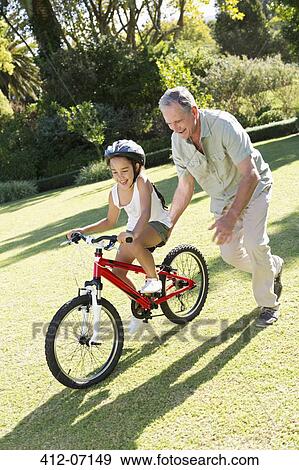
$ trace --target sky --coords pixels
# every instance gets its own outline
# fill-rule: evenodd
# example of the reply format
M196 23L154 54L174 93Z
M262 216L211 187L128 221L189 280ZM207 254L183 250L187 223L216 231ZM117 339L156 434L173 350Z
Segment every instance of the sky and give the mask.
M204 17L205 21L208 21L215 18L215 0L210 0L210 1L209 5L202 4L202 10L204 14Z

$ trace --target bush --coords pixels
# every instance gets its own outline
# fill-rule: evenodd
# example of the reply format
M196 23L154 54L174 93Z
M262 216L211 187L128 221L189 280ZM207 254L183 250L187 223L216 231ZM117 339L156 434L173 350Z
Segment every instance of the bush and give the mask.
M86 113L73 119L73 127L77 132L69 130L67 118L58 114L59 108L55 104L46 108L41 105L29 107L27 111L19 113L10 119L6 118L0 121L0 180L4 181L17 180L28 180L41 178L78 170L83 166L94 160L98 157L98 151L96 145L88 140L82 133L89 131L88 126L92 127L94 123L92 116L86 116ZM99 141L104 138L100 131L95 135L101 124L96 123L93 129L95 139ZM69 115L79 114L78 109ZM79 122L82 128L81 135L79 131ZM67 114L69 110L63 110Z
M265 111L258 117L257 118L257 125L262 125L270 123L278 122L284 120L284 115L282 110L278 109L272 109Z
M110 169L107 165L106 161L102 160L90 164L86 167L83 167L80 172L75 181L76 184L79 185L87 184L105 180L111 177Z
M58 108L58 113L64 121L69 132L82 136L87 139L87 141L91 142L98 146L102 144L104 140L104 132L105 126L99 118L96 106L91 102L83 102L76 106L72 106L68 109L62 107Z
M37 187L35 183L31 181L10 181L8 182L0 182L0 203L3 203L21 199L27 197L34 195L38 192Z
M233 56L220 57L210 68L205 79L206 89L213 97L215 106L230 112L236 116L244 126L254 125L258 122L257 117L261 115L261 110L266 107L270 110L273 108L281 110L284 118L293 117L295 112L293 106L294 99L290 99L290 95L294 95L296 89L298 94L299 67L294 64L284 64L281 60L279 56L252 60L245 57L241 58Z
M0 122L0 181L21 180L32 180L37 178L37 168L40 156L38 151L36 135L29 119L25 114L17 114L9 119L2 119Z

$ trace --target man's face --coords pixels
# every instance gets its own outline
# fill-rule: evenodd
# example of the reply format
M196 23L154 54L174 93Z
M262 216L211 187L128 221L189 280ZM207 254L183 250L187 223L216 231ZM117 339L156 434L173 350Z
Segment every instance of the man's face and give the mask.
M195 133L198 121L198 111L196 106L192 106L191 111L185 111L178 103L174 103L168 106L164 106L161 110L165 121L169 128L179 135L182 138L186 140L192 136Z

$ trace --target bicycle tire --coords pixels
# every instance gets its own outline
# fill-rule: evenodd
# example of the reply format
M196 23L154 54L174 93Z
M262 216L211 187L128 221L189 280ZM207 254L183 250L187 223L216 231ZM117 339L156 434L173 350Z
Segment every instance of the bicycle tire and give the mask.
M92 310L90 295L85 295L74 298L65 304L57 311L49 325L45 341L45 351L47 363L50 370L53 375L59 382L68 387L75 389L84 389L96 384L108 377L117 365L122 352L124 335L122 321L117 311L112 304L102 297L101 302L102 307L101 316L102 342L96 345L89 346L87 342L88 336L87 332L82 337L82 318L81 307L87 307ZM74 367L79 365L71 364L71 360L78 361L78 357L83 373L83 363L85 359L89 361L89 366L90 372L79 376ZM102 358L106 353L107 349L107 358L102 364ZM64 346L67 352L67 356L63 357L63 351ZM91 328L92 322L89 323L89 328ZM88 335L92 336L90 330ZM85 338L85 345L82 338ZM72 320L68 324L67 320Z
M167 255L161 265L169 266L177 270L177 274L183 276L193 279L196 283L196 287L176 297L174 297L161 304L161 309L167 318L174 323L179 324L184 324L194 319L201 312L207 297L209 285L209 276L207 264L202 254L198 249L191 245L184 244L173 248ZM165 276L161 276L162 286L162 296L166 295L173 288L177 286L167 286L168 281ZM184 255L190 259L184 264L178 259ZM194 267L194 273L190 271Z

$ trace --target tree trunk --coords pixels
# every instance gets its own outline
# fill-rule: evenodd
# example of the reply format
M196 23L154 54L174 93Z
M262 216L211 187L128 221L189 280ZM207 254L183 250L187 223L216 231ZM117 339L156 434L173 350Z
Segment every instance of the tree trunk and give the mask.
M63 35L62 30L53 10L50 0L20 0L21 5L25 8L29 18L33 33L38 43L41 56L49 56L56 51L60 49Z

